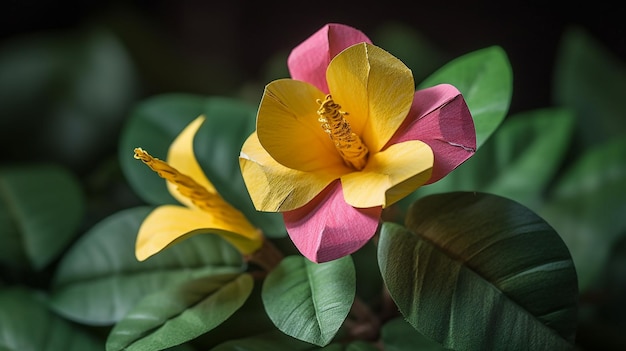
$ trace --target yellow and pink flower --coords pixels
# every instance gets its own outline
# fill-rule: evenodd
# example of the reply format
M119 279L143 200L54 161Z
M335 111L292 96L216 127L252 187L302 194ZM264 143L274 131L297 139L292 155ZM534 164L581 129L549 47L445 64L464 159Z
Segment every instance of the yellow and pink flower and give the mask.
M276 80L266 86L258 111L256 131L245 141L240 154L240 165L247 188L257 210L282 213L290 237L301 253L313 262L330 261L355 252L374 236L379 225L382 209L394 204L421 186L439 180L470 157L476 150L476 136L472 117L461 93L452 85L444 84L417 91L411 71L398 59L375 45L359 30L342 24L327 24L292 51L288 60L291 79Z

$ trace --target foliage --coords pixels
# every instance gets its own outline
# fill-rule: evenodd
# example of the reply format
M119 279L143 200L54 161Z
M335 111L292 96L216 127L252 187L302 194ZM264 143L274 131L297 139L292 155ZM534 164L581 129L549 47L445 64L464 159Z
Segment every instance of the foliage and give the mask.
M189 93L168 93L137 99L134 65L111 33L96 30L79 38L80 46L71 38L42 38L13 43L0 50L0 91L3 119L0 130L24 133L24 115L40 126L46 117L53 128L36 130L24 155L35 160L36 150L44 150L55 163L3 164L0 171L0 350L62 349L67 350L353 350L457 350L550 350L585 349L576 336L584 326L626 326L623 264L626 202L625 68L579 27L564 32L553 76L540 84L553 84L553 105L509 115L514 76L506 53L500 46L483 47L451 60L406 27L382 26L374 42L404 61L416 74L418 89L444 82L454 84L465 97L476 124L478 149L475 155L442 180L420 189L384 212L380 231L373 241L350 256L317 265L300 256L287 237L280 215L255 211L240 174L237 158L245 138L255 129L255 103L244 90L230 96L205 96ZM132 157L133 148L141 146L164 158L175 135L200 114L208 116L193 142L199 164L222 195L260 228L282 259L269 273L215 235L194 235L141 263L134 256L135 236L142 221L154 206L174 202L161 179ZM116 143L117 153L107 155L115 164L99 161L92 174L81 177L93 155L101 155L105 143ZM46 65L28 59L42 47L48 47ZM31 101L45 98L47 116L37 116ZM624 342L624 335L614 334L606 344ZM34 68L46 79L35 80L31 73ZM60 76L66 89L57 90ZM263 84L251 79L250 87ZM15 80L24 82L12 90Z

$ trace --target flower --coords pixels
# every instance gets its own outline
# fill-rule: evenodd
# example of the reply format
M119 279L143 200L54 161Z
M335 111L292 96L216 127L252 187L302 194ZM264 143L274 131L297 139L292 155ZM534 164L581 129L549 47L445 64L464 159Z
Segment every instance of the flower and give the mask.
M167 181L167 187L170 194L185 206L171 205L163 205L156 208L145 218L140 227L136 242L135 254L138 260L142 261L168 247L192 235L203 233L211 233L220 235L244 254L254 253L262 246L263 238L261 232L250 223L242 213L233 207L219 195L198 164L193 151L193 139L205 118L201 116L190 123L181 133L170 146L166 162L153 157L141 148L136 148L134 157L142 161Z
M266 86L257 114L257 128L244 143L240 155L240 165L246 186L257 210L282 212L289 236L302 254L313 262L323 262L336 259L352 253L362 247L376 233L383 208L390 206L423 185L437 181L470 157L475 152L476 142L473 120L461 93L452 85L444 84L416 91L412 73L400 60L373 44L361 31L345 25L329 23L293 50L287 60L292 79L279 79Z

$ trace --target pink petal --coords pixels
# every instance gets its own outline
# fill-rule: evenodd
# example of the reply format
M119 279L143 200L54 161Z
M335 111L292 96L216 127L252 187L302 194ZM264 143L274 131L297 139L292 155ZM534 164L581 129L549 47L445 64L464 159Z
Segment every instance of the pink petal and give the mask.
M318 263L329 261L343 257L356 251L368 242L376 232L383 207L355 208L347 204L344 200L340 181L336 181L330 185L314 199L306 205L298 209L283 213L285 224L291 239L300 252L311 261Z
M355 44L363 42L371 43L370 39L362 32L352 27L341 24L331 23L324 26L303 42L292 50L288 58L288 66L292 79L301 80L312 84L325 93L329 92L326 80L326 70L332 58L345 49Z
M427 89L419 90L415 93L414 100L408 115L403 124L387 145L409 140L421 140L430 146L434 154L434 163L432 175L426 184L430 184L439 180L457 167L473 155L476 149L476 136L473 119L462 95L454 86L447 84L442 84Z

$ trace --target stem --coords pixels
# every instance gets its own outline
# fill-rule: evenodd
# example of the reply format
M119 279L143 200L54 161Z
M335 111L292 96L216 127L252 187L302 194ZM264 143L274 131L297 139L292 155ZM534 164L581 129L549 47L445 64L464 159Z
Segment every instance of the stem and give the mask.
M275 268L281 261L284 257L283 253L270 241L266 238L264 238L261 248L252 254L246 257L246 260L259 266L267 272L269 272Z

